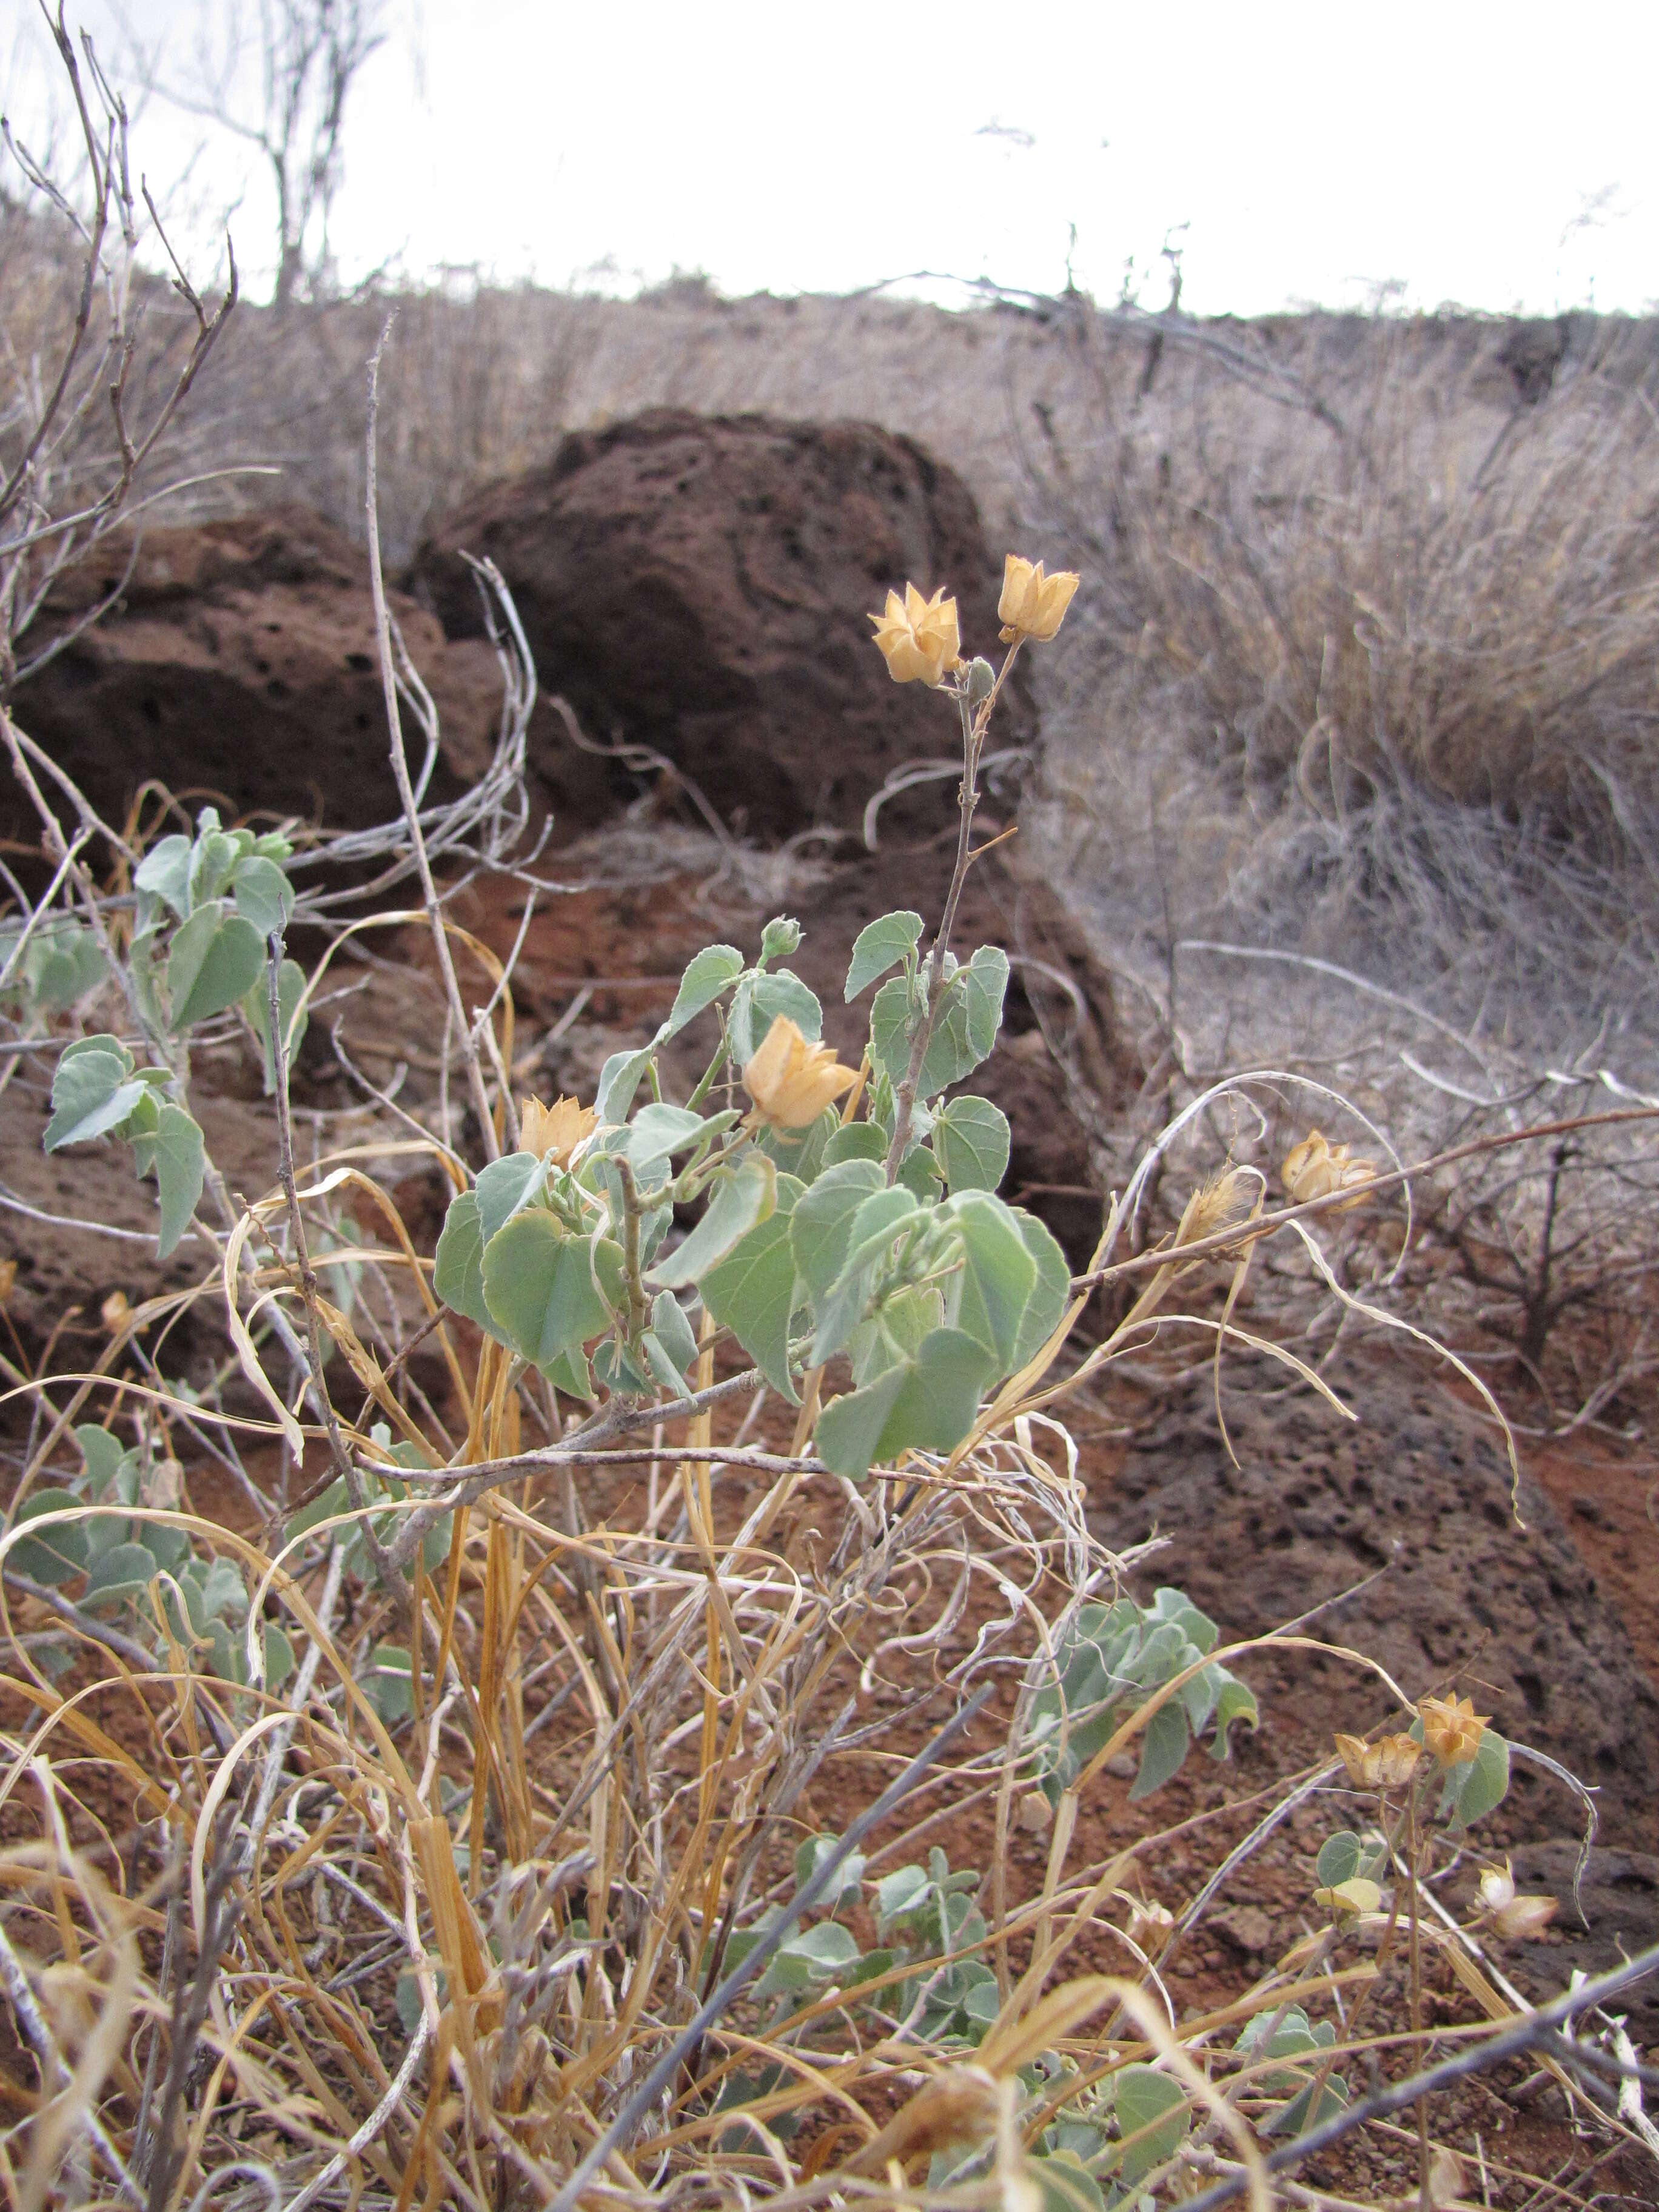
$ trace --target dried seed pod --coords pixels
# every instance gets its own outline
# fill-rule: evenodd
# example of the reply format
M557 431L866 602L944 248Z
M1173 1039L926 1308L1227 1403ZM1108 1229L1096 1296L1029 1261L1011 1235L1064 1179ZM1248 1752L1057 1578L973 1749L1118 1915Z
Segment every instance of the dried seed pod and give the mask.
M1345 1211L1364 1201L1367 1187L1375 1180L1378 1171L1375 1162L1352 1154L1352 1148L1345 1144L1334 1145L1316 1127L1288 1152L1279 1170L1284 1188L1294 1204L1300 1205L1346 1191L1354 1193L1333 1211Z

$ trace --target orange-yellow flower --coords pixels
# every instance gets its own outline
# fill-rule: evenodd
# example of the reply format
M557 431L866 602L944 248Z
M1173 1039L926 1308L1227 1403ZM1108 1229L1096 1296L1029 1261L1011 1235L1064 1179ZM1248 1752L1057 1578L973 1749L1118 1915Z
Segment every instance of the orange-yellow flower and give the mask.
M741 1081L755 1104L747 1120L750 1127L764 1123L782 1129L807 1128L856 1081L856 1072L838 1063L832 1048L822 1043L809 1043L793 1021L781 1014L775 1018L759 1048L741 1070Z
M1422 1747L1407 1733L1387 1735L1373 1744L1356 1736L1338 1734L1334 1740L1351 1779L1356 1786L1371 1789L1401 1787L1410 1782L1422 1754Z
M598 1117L595 1109L581 1107L576 1100L561 1096L550 1109L532 1097L521 1101L520 1149L550 1161L556 1167L568 1170L577 1150L596 1127Z
M1372 1161L1353 1156L1350 1146L1331 1144L1316 1127L1287 1153L1280 1171L1284 1187L1295 1204L1300 1205L1346 1190L1356 1194L1333 1210L1340 1212L1364 1202L1366 1187L1374 1180L1377 1170Z
M874 641L885 659L892 678L900 683L920 680L935 688L957 665L961 651L957 604L941 586L930 599L924 598L914 584L908 583L902 601L896 591L889 591L884 612L869 616L875 626Z
M1006 558L1004 580L998 609L1004 642L1012 642L1016 635L1038 641L1050 641L1056 635L1081 579L1075 572L1060 572L1046 576L1042 562L1034 563L1011 553Z
M1472 1699L1455 1697L1446 1699L1430 1697L1421 1700L1418 1708L1425 1747L1442 1766L1452 1766L1475 1758L1488 1717L1476 1714Z

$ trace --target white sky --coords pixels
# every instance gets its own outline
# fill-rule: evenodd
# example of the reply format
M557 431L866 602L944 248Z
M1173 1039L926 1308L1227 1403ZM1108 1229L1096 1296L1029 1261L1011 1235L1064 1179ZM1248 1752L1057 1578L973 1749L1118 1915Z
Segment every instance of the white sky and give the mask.
M1109 299L1131 258L1149 306L1167 296L1158 249L1180 225L1186 307L1202 313L1367 304L1388 284L1407 303L1544 312L1583 305L1639 310L1659 297L1659 6L1458 0L1382 8L1295 0L1011 0L894 6L811 0L393 0L395 33L356 91L334 239L348 277L394 257L414 276L456 264L495 276L628 290L680 268L705 270L725 292L854 289L921 267L1045 291L1064 284L1069 225L1077 225L1076 281ZM136 156L155 183L191 168L188 193L199 209L240 200L232 228L255 286L270 266L268 204L242 150L153 103L135 131ZM47 48L33 0L0 0L0 70L14 121L39 129ZM198 0L125 0L127 21L188 69ZM113 55L112 0L70 9Z

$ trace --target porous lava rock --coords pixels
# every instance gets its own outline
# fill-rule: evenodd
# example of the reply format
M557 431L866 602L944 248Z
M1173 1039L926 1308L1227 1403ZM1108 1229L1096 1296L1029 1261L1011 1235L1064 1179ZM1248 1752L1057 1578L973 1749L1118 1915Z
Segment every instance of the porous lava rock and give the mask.
M389 757L366 553L318 514L288 507L255 515L145 532L117 603L18 688L12 708L20 724L75 778L102 815L118 823L141 785L152 777L194 805L214 799L236 815L259 809L321 820L331 828L361 827L392 817L398 805ZM428 798L451 795L488 756L501 694L489 647L451 646L431 613L396 594L392 607L411 654L439 707L447 755L435 769ZM133 545L115 536L60 582L27 644L32 652L52 642L120 585ZM37 832L27 803L7 775L0 800L9 833L32 843ZM406 712L404 723L414 774L424 758L424 741Z
M728 823L784 834L813 823L857 826L866 801L894 766L921 757L949 761L959 743L954 714L921 684L895 685L872 646L868 616L890 587L948 586L959 600L964 650L996 652L999 564L988 551L974 500L963 481L914 441L865 422L798 422L660 410L565 438L549 465L484 489L447 519L417 552L409 581L455 638L478 632L478 600L461 551L494 560L513 592L544 685L568 699L592 736L651 745L696 781ZM1018 742L1032 723L1028 695L1016 684L999 712L998 743Z
M1510 1468L1499 1440L1434 1380L1381 1353L1370 1352L1328 1377L1358 1418L1350 1424L1311 1393L1271 1395L1258 1370L1226 1392L1225 1410L1237 1465L1231 1462L1212 1420L1152 1425L1091 1513L1096 1533L1119 1548L1145 1539L1155 1527L1176 1539L1157 1565L1158 1580L1177 1583L1233 1638L1261 1635L1338 1597L1307 1632L1380 1662L1411 1698L1454 1684L1512 1741L1535 1747L1598 1790L1603 1840L1642 1847L1659 1829L1659 1699L1627 1632L1541 1488L1523 1472L1514 1510ZM1300 1650L1281 1666L1286 1705L1326 1729L1359 1729L1395 1711L1353 1663ZM1510 1801L1479 1832L1486 1848L1559 1830L1578 1808L1560 1784L1533 1765L1516 1761Z

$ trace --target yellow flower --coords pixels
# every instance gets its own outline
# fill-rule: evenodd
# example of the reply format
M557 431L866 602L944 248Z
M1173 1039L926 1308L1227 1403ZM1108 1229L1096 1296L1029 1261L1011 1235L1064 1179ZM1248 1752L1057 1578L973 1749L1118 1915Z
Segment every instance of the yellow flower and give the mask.
M822 1043L809 1043L793 1021L782 1014L775 1018L759 1048L741 1070L741 1080L755 1104L747 1120L751 1127L764 1123L781 1129L805 1129L846 1092L856 1079L856 1072L837 1063L832 1048Z
M1422 1748L1410 1735L1398 1734L1385 1736L1374 1744L1355 1736L1338 1734L1334 1740L1350 1778L1356 1786L1374 1789L1401 1787L1410 1782L1420 1759Z
M123 1291L117 1289L106 1295L100 1308L100 1317L106 1332L112 1336L119 1334L128 1322L131 1310L129 1299Z
M549 1159L556 1166L568 1170L577 1150L596 1127L598 1117L595 1109L581 1107L576 1100L561 1096L550 1109L533 1097L521 1100L520 1150Z
M1453 1697L1449 1699L1425 1698L1418 1707L1425 1747L1443 1766L1452 1766L1475 1758L1488 1717L1476 1714L1472 1699Z
M908 583L902 601L895 591L889 592L883 614L869 616L875 627L874 641L886 659L892 679L901 683L920 680L935 688L957 665L961 650L957 607L955 598L946 599L943 586L927 600L913 584Z
M1055 636L1081 579L1075 572L1060 572L1046 576L1041 561L1034 564L1012 553L1006 559L1004 580L998 609L1003 641L1011 642L1017 635L1038 641L1049 641Z
M1376 1178L1376 1168L1371 1160L1354 1157L1348 1145L1332 1145L1316 1127L1289 1152L1280 1170L1282 1183L1294 1203L1300 1205L1348 1189L1356 1193L1333 1211L1343 1211L1364 1201L1365 1188Z

